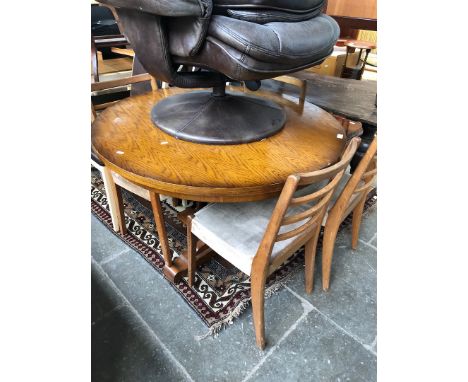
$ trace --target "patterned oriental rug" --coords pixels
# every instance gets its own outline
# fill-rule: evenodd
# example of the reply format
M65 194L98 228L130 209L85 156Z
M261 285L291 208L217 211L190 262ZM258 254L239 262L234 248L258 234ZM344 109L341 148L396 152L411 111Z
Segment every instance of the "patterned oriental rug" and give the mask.
M198 267L193 288L189 287L187 283L187 278L183 278L178 284L169 283L196 313L209 329L208 334L217 334L222 328L231 323L234 318L238 317L249 304L250 300L250 278L233 266L212 259ZM131 193L124 190L123 194L127 232L124 237L113 231L105 190L99 171L93 169L91 179L91 206L92 212L109 230L137 252L158 272L162 274L164 262L153 218L153 214L148 201L147 205ZM178 211L164 200L162 204L170 247L178 255L186 248L186 229L177 218ZM267 279L265 296L269 297L281 288L294 271L303 270L303 247L280 268ZM375 204L377 200L376 192L372 192L367 200L366 209ZM349 216L342 224L347 226L352 222ZM321 251L321 236L316 250Z

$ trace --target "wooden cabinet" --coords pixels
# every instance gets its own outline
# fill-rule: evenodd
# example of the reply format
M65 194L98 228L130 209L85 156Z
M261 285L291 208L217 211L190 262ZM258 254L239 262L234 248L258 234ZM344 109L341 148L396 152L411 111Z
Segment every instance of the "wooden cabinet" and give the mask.
M362 18L377 19L377 0L328 0L327 12L326 13L330 15L351 17Z

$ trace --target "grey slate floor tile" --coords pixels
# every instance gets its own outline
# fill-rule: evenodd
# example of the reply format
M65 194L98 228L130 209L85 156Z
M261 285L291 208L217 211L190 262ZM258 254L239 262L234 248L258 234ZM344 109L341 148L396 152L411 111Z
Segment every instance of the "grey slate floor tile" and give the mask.
M376 380L376 357L361 346L350 337L343 333L316 311L312 311L306 317L287 338L266 360L252 376L251 380L256 382L265 381L354 381L371 382Z
M145 328L140 319L126 306L122 306L94 325L92 329L92 381L101 382L173 381L183 381L188 380L185 376L157 343L153 339L147 328Z
M194 336L205 334L208 330L192 310L163 278L153 270L151 266L136 253L131 251L102 266L128 300L196 381L240 381L261 358L265 354L256 348L250 305L246 310L227 330L223 330L216 338L209 337L199 341ZM265 304L266 336L269 344L275 344L292 324L301 316L303 309L300 301L283 288L276 294L267 299Z
M128 251L130 248L121 240L109 231L96 217L92 215L91 218L91 252L92 256L96 261L100 263L107 260L110 256L114 256L122 252Z
M375 353L377 349L376 338L376 283L377 251L361 242L356 252L350 250L350 229L345 229L338 235L332 271L330 292L321 291L320 252L317 256L314 293L310 296L305 293L303 271L296 272L286 286L322 312L311 310L304 319L304 304L287 289L283 289L265 301L267 347L264 352L256 349L250 305L234 323L215 338L209 337L200 341L194 336L206 333L207 328L169 283L142 258L93 217L92 222L92 255L102 266L92 268L93 295L92 320L97 321L92 325L93 381L182 381L186 378L172 356L183 366L195 381L242 381L254 368L259 367L248 381L375 381L376 357L363 346L362 342ZM372 212L363 218L361 234L369 241L376 233L376 215ZM151 337L152 330L167 350ZM115 293L116 286L125 298ZM330 320L343 328L344 332L335 326ZM125 299L134 307L126 306ZM279 345L281 338L289 333Z
M304 273L302 269L288 284L291 289L310 302L319 310L330 318L365 344L371 344L376 335L377 305L377 275L375 269L368 265L376 266L376 251L360 242L357 250L352 251L350 247L350 236L346 233L340 233L338 237L332 264L330 287L326 293L322 288L321 265L321 250L317 254L314 277L314 292L310 295L306 294L304 287Z
M124 304L123 298L118 294L115 291L111 286L105 273L93 262L91 268L91 319L92 325L118 307Z
M370 243L372 245L377 248L377 233Z
M365 242L371 241L377 231L377 203L365 211L363 215L359 235L359 239ZM340 231L347 234L351 234L351 224Z

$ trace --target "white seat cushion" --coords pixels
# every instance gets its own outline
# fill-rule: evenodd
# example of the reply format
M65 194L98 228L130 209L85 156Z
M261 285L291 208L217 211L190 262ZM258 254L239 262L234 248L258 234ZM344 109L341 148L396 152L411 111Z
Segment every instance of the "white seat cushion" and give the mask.
M192 231L196 236L220 255L246 274L250 275L252 262L273 212L277 198L256 202L232 203L211 203L196 213L192 223ZM275 243L271 256L272 260L289 244L296 238L286 240ZM312 203L308 205L303 205L288 209L287 215L298 213L311 207ZM280 233L289 231L303 224L307 220L303 220L296 223L281 227Z
M229 203L211 203L196 213L192 223L192 231L196 236L220 255L246 274L250 275L252 262L267 227L278 199L275 198L257 202ZM332 208L351 176L348 168L333 194L329 207ZM303 196L314 192L325 186L327 180L317 184L313 184L296 191L295 197ZM271 256L271 261L289 244L295 239L294 238L275 243ZM287 215L296 214L311 207L315 202L288 209ZM280 228L280 233L289 231L303 224L305 220ZM326 215L322 223L325 224ZM357 196L353 195L352 200Z
M277 199L269 199L258 202L238 203L211 203L196 213L192 223L192 231L197 237L232 264L249 276L252 263L276 204ZM275 243L271 256L273 260L294 238ZM296 223L281 227L280 233L289 231L303 224L305 220ZM289 209L288 214L297 213L311 207L305 205Z

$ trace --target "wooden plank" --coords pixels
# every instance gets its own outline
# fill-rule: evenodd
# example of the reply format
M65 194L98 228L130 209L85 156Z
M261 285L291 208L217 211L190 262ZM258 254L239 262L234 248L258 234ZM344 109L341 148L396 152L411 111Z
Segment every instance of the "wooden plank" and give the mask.
M135 55L135 51L134 53L133 49L126 49L122 48L112 47L111 50L114 53L125 55L130 57L134 57Z
M377 85L376 81L357 80L335 77L318 75L314 73L303 71L288 75L307 81L307 86L306 99L307 101L320 107L327 111L347 118L374 126L377 126L377 109L376 104ZM262 89L278 91L280 85L272 80L264 80L262 83ZM296 87L287 85L282 93L299 96L299 93Z

